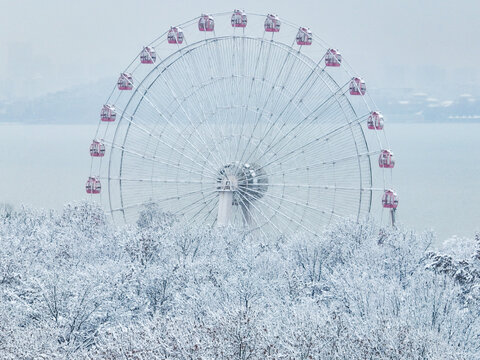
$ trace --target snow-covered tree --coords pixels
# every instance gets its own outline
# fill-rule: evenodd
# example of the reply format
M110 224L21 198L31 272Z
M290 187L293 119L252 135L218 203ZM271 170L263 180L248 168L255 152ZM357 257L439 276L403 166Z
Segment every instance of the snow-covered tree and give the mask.
M115 227L96 204L83 203L67 204L61 213L23 208L0 212L0 358L88 359L331 359L480 359L480 236L470 241L470 254L454 251L448 254L448 247L436 252L432 250L433 234L418 234L400 229L380 229L372 220L359 223L347 221L331 226L317 236L299 233L289 237L265 239L233 229L191 228L154 204L147 204L134 225Z

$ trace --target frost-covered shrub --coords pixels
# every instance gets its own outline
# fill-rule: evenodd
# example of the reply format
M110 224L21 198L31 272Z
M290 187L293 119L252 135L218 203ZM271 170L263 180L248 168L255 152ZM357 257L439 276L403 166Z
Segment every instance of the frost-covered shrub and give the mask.
M480 239L476 238L473 253L463 259L431 251L432 235L392 229L379 229L372 220L359 224L348 221L332 226L316 237L299 233L292 237L264 239L232 229L190 228L152 203L145 208L136 224L117 228L110 224L100 208L88 203L67 204L61 214L24 208L12 211L0 221L0 359L29 358L61 359L76 358L105 359L129 358L138 359L331 359L474 359L480 357Z
M163 211L159 205L155 203L147 203L139 213L139 217L136 223L139 229L150 229L156 232L160 232L164 231L172 226L177 220L173 214Z

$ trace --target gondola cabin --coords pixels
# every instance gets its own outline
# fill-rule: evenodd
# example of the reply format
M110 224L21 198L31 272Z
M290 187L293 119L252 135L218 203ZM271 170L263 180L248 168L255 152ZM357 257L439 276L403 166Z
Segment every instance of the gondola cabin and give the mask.
M140 55L140 62L143 64L153 64L156 62L156 58L157 56L155 51L153 47L152 47L146 46L148 47L144 47Z
M356 77L355 77L351 80L349 88L350 95L365 95L366 91L366 85L364 80L360 78Z
M396 193L392 190L386 190L382 198L382 204L384 208L396 209L398 206L398 197Z
M94 140L90 146L90 155L93 157L103 157L105 154L105 145L102 143L96 140Z
M389 150L382 150L379 156L378 163L379 161L379 167L382 168L394 168L395 164L395 161L393 153Z
M184 40L184 34L182 29L178 27L171 27L167 35L167 40L169 44L182 44Z
M268 14L265 20L264 27L265 31L268 32L279 32L280 30L281 23L279 18L277 15L269 14Z
M231 18L231 23L232 27L237 28L245 28L247 25L247 17L246 13L242 10L234 10L234 11Z
M378 111L372 111L369 116L367 121L367 125L368 129L375 130L382 130L384 126L384 118L382 114Z
M101 185L100 180L95 177L89 177L86 184L86 190L87 194L99 194L101 191Z
M198 22L198 27L199 31L211 32L214 31L214 20L212 16L208 15L202 14Z
M313 40L312 33L309 29L304 27L300 27L297 33L296 37L296 41L297 45L311 45Z
M117 82L118 88L120 90L132 90L133 88L133 78L131 74L129 73L122 73L119 78Z
M325 65L328 67L340 67L342 60L342 56L340 52L336 49L329 49L326 54L325 57Z
M113 105L105 104L102 108L100 115L101 119L101 121L106 122L114 122L116 118L116 113L115 108Z

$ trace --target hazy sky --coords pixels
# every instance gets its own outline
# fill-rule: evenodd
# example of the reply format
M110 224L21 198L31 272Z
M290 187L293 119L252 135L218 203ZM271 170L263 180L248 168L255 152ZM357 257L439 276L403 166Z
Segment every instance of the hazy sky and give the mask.
M478 17L480 13L480 2L476 0L370 0L300 1L216 0L212 1L184 0L177 1L153 0L0 0L0 98L32 96L90 82L116 74L128 64L142 45L149 42L171 25L183 22L205 12L209 13L230 11L237 7L260 13L274 12L292 22L309 26L327 42L339 48L357 72L364 74L375 87L402 87L423 88L459 86L470 92L480 80L479 60L480 54Z

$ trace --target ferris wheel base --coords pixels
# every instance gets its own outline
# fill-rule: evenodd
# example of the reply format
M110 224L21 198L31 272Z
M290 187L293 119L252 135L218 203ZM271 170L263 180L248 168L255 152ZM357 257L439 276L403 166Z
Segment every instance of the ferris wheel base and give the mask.
M218 206L217 225L219 227L223 227L227 226L230 222L232 212L233 200L233 191L219 191L219 202Z

